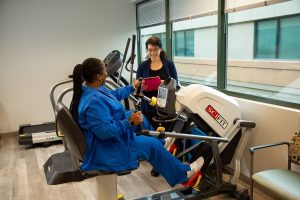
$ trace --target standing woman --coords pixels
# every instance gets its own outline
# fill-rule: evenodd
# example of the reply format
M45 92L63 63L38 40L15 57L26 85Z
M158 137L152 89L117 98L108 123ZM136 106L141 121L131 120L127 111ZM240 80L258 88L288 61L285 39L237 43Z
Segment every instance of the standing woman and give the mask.
M152 37L148 38L145 44L148 59L144 61L139 65L137 70L136 79L143 78L159 76L161 80L166 80L169 78L174 78L178 82L177 72L174 63L166 58L166 52L162 48L162 44L160 39L154 36L150 36ZM143 99L141 105L141 110L144 115L148 118L152 126L156 129L160 125L151 119L158 116L155 107L150 105ZM143 91L144 95L150 98L157 95L157 90L153 91ZM167 128L168 128L168 124L161 124Z

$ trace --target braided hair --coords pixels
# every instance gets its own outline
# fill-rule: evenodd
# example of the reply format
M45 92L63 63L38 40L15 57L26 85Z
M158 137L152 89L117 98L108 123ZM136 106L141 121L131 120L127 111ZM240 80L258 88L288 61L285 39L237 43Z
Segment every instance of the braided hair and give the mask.
M73 74L73 94L71 103L70 108L71 113L75 120L78 121L78 109L80 100L82 93L82 85L83 81L91 83L96 79L97 74L101 74L103 73L105 69L105 65L100 59L94 58L86 58L88 59L84 60L82 64L78 64L74 67Z

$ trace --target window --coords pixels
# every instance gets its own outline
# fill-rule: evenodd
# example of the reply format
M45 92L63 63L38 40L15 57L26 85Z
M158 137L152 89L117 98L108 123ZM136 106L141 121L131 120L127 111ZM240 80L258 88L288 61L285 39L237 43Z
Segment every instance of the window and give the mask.
M152 1L147 1L140 3L139 2L136 6L137 12L137 27L139 35L137 38L138 38L138 62L139 62L143 61L146 57L147 55L145 51L145 43L148 38L152 35L158 36L161 39L164 50L166 48L165 43L166 45L166 37L165 33L166 31L166 27L165 25L166 21L165 16L166 18L165 9L165 0L150 0Z
M141 29L141 34L140 45L139 43L140 47L141 51L140 50L141 60L142 60L146 59L147 55L145 44L148 38L152 36L156 36L157 37L161 40L162 44L163 51L164 50L166 50L166 38L165 27L164 25L160 25L158 26L154 26Z
M256 54L255 58L276 58L276 39L277 21L275 20L267 20L269 21L259 22L256 25Z
M163 50L165 50L166 46L166 34L164 33L156 33L158 34L154 34L152 35L158 37L161 41ZM149 36L150 38L150 35Z
M173 33L174 35L174 56L193 57L194 55L194 30L191 30L187 31L178 31Z
M270 59L280 59L295 60L300 59L300 37L294 37L300 33L300 15L295 17L290 17L278 19L262 21L256 22L256 47L255 51L256 53L255 58Z
M298 36L300 32L300 15L295 15L293 7L300 1L289 1L283 3L262 7L249 9L231 13L228 13L228 47L227 70L227 90L255 97L254 99L263 99L268 102L277 101L282 101L296 104L300 104L300 39ZM281 9L284 5L285 9ZM300 13L300 10L295 11Z
M170 19L172 26L172 34L174 62L178 73L178 78L183 86L193 83L198 83L215 87L217 84L217 17L217 9L218 1L214 0L170 0Z
M148 22L148 17L137 19L138 25L137 29L141 39L138 44L142 47L139 54L145 54L143 40L151 35L155 35L161 38L164 48L168 53L173 52L168 57L174 61L178 74L179 81L184 85L198 83L214 87L235 96L293 107L299 107L300 103L300 39L299 35L300 31L300 0L227 0L223 1L207 0L145 0L137 5L138 13L151 12L150 18L158 13L164 12L164 18L154 22ZM224 8L225 14L217 10L219 6ZM151 9L145 8L149 5Z
M292 17L280 19L279 37L278 58L283 59L291 59L289 60L296 59L300 59L300 39L299 35L300 31L300 16L295 16L297 17Z

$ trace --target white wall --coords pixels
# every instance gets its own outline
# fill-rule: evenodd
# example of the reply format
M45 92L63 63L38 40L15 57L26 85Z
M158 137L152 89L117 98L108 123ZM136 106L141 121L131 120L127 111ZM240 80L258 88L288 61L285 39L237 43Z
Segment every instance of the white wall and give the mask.
M254 44L254 37L255 39L254 32L255 28L254 27L254 23L252 22L248 22L244 23L230 24L228 30L228 58L229 60L233 59L240 60L253 60Z
M217 59L217 27L215 26L211 26L213 27L207 27L195 30L195 34L194 36L195 40L194 44L195 46L194 48L195 52L195 56L196 58L211 59Z
M64 79L72 72L73 68L77 63L81 63L86 57L97 57L102 59L112 50L117 49L123 52L125 48L126 42L128 37L135 33L135 5L129 1L111 0L0 0L0 7L0 98L0 133L17 131L20 124L30 123L35 124L54 120L53 112L50 104L49 95L49 91L52 85L57 82Z

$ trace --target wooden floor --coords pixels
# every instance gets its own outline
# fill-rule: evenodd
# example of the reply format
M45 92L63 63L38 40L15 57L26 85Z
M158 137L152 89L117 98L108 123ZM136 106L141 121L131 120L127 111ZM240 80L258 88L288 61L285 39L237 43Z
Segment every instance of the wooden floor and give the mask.
M96 185L95 178L87 179L80 182L75 182L56 185L47 185L43 169L43 165L48 158L54 153L63 152L64 149L61 143L52 145L48 147L39 146L29 147L18 145L18 135L9 133L11 134L2 134L2 138L0 140L0 200L56 200L96 200ZM118 192L124 194L126 199L133 199L147 195L171 189L162 177L152 177L150 174L151 166L145 162L141 162L140 167L127 176L118 176ZM219 195L218 197L208 198L211 199L234 199L227 195ZM254 199L261 200L270 199L257 194L256 194ZM239 188L246 187L240 184L239 183ZM178 185L177 188L182 187Z

